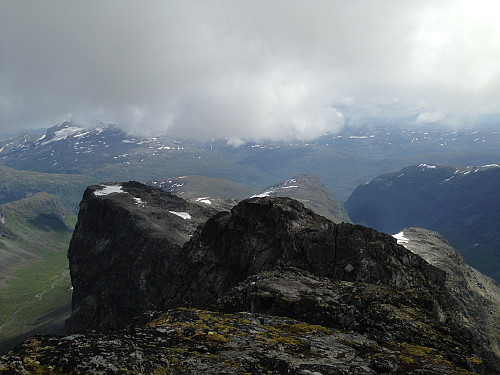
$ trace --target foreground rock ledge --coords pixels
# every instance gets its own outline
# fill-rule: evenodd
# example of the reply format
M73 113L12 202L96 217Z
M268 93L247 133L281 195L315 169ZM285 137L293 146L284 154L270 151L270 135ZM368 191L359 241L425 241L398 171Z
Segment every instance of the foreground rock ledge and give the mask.
M203 310L181 308L152 316L152 320L139 327L102 333L93 331L64 337L36 336L18 347L7 357L0 357L0 373L13 374L33 373L40 374L128 373L139 374L293 374L299 375L322 374L369 374L392 373L425 374L467 374L471 373L446 360L440 351L430 347L392 342L383 345L360 334L352 332L343 332L291 319L252 313L225 314ZM482 360L474 356L463 358L473 368L480 368Z

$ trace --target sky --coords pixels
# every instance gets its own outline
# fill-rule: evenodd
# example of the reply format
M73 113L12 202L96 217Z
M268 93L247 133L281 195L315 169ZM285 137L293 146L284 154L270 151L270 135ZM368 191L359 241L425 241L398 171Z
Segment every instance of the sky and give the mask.
M325 133L334 133L343 127L348 118L415 116L410 125L417 126L438 122L452 126L470 126L481 113L500 113L500 2L493 0L454 1L366 0L240 0L212 1L95 0L73 1L0 0L0 133L15 132L22 129L48 127L68 119L85 126L97 120L116 124L128 131L144 135L171 135L198 139L225 138L235 144L244 140L312 139Z

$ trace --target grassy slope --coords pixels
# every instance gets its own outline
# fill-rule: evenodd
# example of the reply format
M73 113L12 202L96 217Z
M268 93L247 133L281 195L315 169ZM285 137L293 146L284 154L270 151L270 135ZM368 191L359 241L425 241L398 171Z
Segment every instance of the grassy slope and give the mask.
M22 341L33 332L56 331L61 327L63 317L69 310L71 297L70 280L68 271L67 248L77 216L66 209L55 196L44 193L38 193L28 198L0 206L7 220L0 230L9 233L8 238L0 237L0 260L3 270L0 285L0 353L10 348L16 343Z
M38 192L46 192L55 195L65 207L76 212L84 190L87 186L97 183L95 179L89 177L78 175L64 175L24 171L20 171L6 167L0 166L0 204L19 200L30 196Z

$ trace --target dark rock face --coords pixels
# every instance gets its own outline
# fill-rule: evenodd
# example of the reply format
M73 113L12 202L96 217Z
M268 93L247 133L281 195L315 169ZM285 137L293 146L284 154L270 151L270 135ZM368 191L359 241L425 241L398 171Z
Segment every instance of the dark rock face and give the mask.
M228 212L220 213L208 220L204 227L184 246L182 263L171 273L174 277L165 292L168 307L187 304L198 307L207 307L237 284L252 275L284 267L295 267L335 281L359 281L387 285L424 288L437 292L444 284L444 272L432 266L397 243L393 237L362 226L347 224L335 224L306 208L300 202L287 198L267 198L246 199ZM183 282L177 288L175 283ZM175 301L171 306L167 301Z
M195 231L195 225L214 213L164 192L135 183L125 183L118 186L93 186L86 190L69 253L74 290L72 315L67 324L68 330L76 334L60 338L39 335L0 359L0 372L13 373L35 372L42 373L172 373L339 374L407 373L412 374L499 373L500 362L462 325L457 313L450 309L452 297L446 286L445 273L397 243L393 237L358 225L333 223L289 198L255 198L241 202L229 212L217 213Z
M160 282L173 256L180 251L181 247L198 226L215 213L212 209L190 203L168 193L136 183L131 182L112 186L90 186L85 192L81 203L78 221L70 245L68 253L73 289L72 313L66 324L67 332L73 332L88 329L105 329L113 327L122 327L129 323L131 319L140 313L155 306L160 295ZM185 219L171 212L190 215L191 219ZM114 189L121 192L105 193Z

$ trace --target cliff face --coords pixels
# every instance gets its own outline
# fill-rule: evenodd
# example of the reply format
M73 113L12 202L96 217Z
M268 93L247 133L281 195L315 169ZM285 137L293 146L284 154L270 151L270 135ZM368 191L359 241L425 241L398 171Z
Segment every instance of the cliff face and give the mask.
M72 306L72 314L66 324L66 331L71 332L89 329L104 329L124 326L139 313L155 307L162 288L160 281L171 260L175 256L197 227L213 215L216 211L189 202L165 192L133 182L106 186L90 186L85 192L80 207L78 222L75 228L68 252L73 289Z
M467 326L473 333L490 347L496 354L500 356L500 285L494 280L466 264L460 252L451 246L443 236L436 232L421 228L407 228L402 231L404 236L403 245L416 254L424 258L431 264L445 271L447 275L445 287L451 292L452 298L451 302L452 308L456 313L461 324Z
M450 306L451 295L446 286L445 273L397 243L392 237L358 225L335 224L288 198L255 198L241 202L229 212L218 213L195 231L193 221L211 213L169 194L134 183L111 187L95 186L86 190L69 253L74 290L73 311L67 329L75 334L62 338L36 337L0 359L0 370L22 373L27 370L43 373L71 372L98 373L183 373L330 374L360 374L405 373L414 374L499 373L499 362L460 321ZM109 331L110 326L122 329Z
M210 306L238 283L252 275L281 268L290 267L298 268L335 281L359 281L382 284L388 286L426 288L436 293L444 284L444 272L428 264L422 259L396 243L395 239L390 236L365 227L349 224L336 224L316 214L297 201L287 198L265 198L246 199L228 212L220 213L210 219L183 248L181 260L172 268L170 286L164 289L166 303L165 307L188 305L204 308Z

